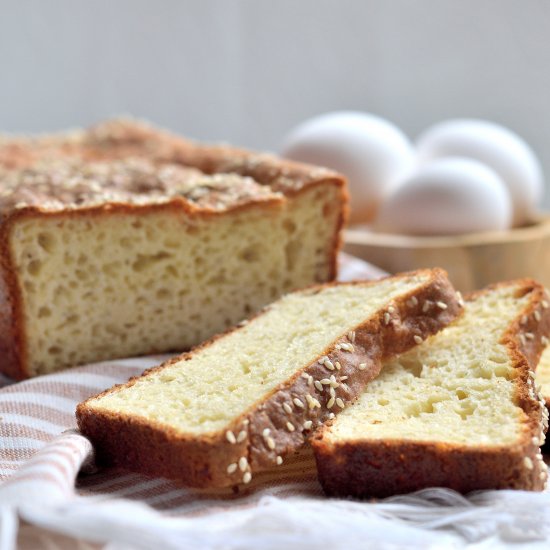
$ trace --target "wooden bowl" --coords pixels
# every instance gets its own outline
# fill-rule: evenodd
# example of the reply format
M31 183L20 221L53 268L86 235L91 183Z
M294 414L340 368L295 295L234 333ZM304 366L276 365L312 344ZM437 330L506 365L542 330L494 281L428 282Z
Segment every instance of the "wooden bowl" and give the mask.
M350 228L344 232L344 251L363 259L391 273L426 267L441 267L447 270L456 288L464 292L480 288L494 282L523 277L531 277L550 287L550 215L546 215L531 225L504 232L487 232L456 236L434 237L419 237L377 233L359 228Z

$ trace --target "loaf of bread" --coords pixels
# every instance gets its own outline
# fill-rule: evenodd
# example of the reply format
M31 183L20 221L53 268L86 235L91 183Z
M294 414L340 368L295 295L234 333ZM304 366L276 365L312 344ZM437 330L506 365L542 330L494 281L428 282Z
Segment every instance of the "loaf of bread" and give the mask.
M120 120L103 123L89 130L43 137L0 140L0 372L19 379L79 364L111 358L170 351L183 351L232 325L291 290L334 279L342 225L346 215L347 195L343 178L330 171L223 146L200 145L132 121Z
M534 383L533 367L537 362L546 336L550 330L550 315L543 287L529 280L503 283L471 296L466 303L464 314L447 328L410 351L384 363L380 376L369 385L354 406L347 408L329 425L322 427L312 440L320 481L328 496L382 497L435 486L448 487L464 493L482 489L513 489L542 490L548 474L539 449L548 425L548 414Z
M125 385L117 386L80 404L77 409L78 428L93 442L99 461L178 480L191 487L224 487L249 482L253 473L269 469L282 462L284 456L302 445L306 437L322 422L343 410L379 372L383 358L408 349L449 323L461 310L457 297L444 272L440 270L425 270L373 282L324 285L289 294L244 325L212 340L190 352L149 371ZM434 304L428 311L422 308L425 303Z

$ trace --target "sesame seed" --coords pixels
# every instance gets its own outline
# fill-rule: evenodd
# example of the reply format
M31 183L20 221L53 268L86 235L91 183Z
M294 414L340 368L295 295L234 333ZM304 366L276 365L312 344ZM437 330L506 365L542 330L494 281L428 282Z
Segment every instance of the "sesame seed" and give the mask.
M337 370L341 370L341 365L339 361L336 361L334 364Z
M549 340L546 336L542 336L541 339L542 344L546 346L548 345L549 341Z
M321 379L320 382L323 385L330 385L330 379L328 378L323 378L325 379Z
M541 303L543 308L546 309L548 308L550 304L549 305L548 301L544 300Z
M537 446L539 446L539 439L536 437L532 437L532 443Z
M534 334L530 332L526 332L525 334L525 338L529 340L533 340L534 338Z
M354 352L354 346L350 343L341 343L340 346L342 350L350 352Z
M331 397L327 403L327 408L329 409L333 407L335 402L335 398L333 397Z
M521 324L527 324L528 320L527 315L522 315L520 321Z
M426 300L423 305L422 310L424 313L428 311L431 306L431 301L427 300Z
M293 398L293 403L299 408L304 408L304 404L303 403L300 399L296 398Z
M250 483L250 482L252 478L252 474L249 472L245 472L243 476L243 483L246 484Z
M526 340L524 334L520 334L519 337L521 343L524 347L526 344Z
M418 299L414 296L413 296L407 301L407 305L410 307L414 307L418 305Z
M307 420L309 421L304 422L303 427L307 430L311 429L313 422L311 420Z
M333 419L335 418L335 414L331 412L328 416L329 419Z
M337 398L336 401L337 406L343 409L345 406L344 402L341 398Z
M304 379L309 380L310 375L309 374L304 372L304 373L301 374L301 375Z
M248 466L248 462L246 457L244 456L239 459L238 464L239 469L243 472L247 469Z
M262 432L262 436L265 438L267 438L270 434L271 430L269 428L265 428Z
M335 398L336 395L334 387L331 386L329 390L329 395L330 393L331 398Z
M365 370L367 368L367 364L366 363L362 363L360 364L359 365L359 370Z
M276 463L277 465L281 465L283 462L283 460L281 456L277 456L276 459Z
M436 304L437 307L443 310L446 310L448 307L449 306L445 303L441 301L437 301Z
M340 344L336 344L335 347L336 350L340 350L341 349L341 345Z
M395 307L390 305L388 308L388 312L391 314L395 312Z
M313 376L309 375L308 382L308 386L312 387L314 382Z
M248 419L245 419L242 424L243 424L244 427L248 426L250 422Z
M423 340L422 337L418 335L414 335L414 339L415 343L420 344L424 341Z
M532 460L528 457L525 457L523 461L524 462L524 466L529 470L532 470L533 468L533 464Z
M323 356L318 360L318 364L319 362L322 366L328 359L328 357L327 356Z
M324 363L324 365L327 369L332 370L336 369L335 368L333 363L327 358L327 359Z
M268 448L272 450L275 449L276 444L275 443L274 439L272 437L268 437L267 436L266 441Z
M355 342L356 335L355 331L349 331L347 337L348 335L348 338L352 343Z
M334 376L335 375L331 375L330 380L330 384L333 388L337 388L339 385L339 384Z
M464 300L462 295L460 291L456 291L456 295L459 305L464 306Z
M287 402L283 403L283 408L286 413L291 414L293 412L292 408Z
M229 442L229 443L233 444L237 443L236 437L235 437L234 433L230 430L229 429L226 433L226 437Z
M384 324L387 325L388 325L391 319L391 318L390 314L386 312L385 314L384 312Z
M541 321L541 313L537 310L534 311L534 316L536 320L537 321Z
M340 380L343 381L347 380L348 378L348 376L341 376Z
M321 406L320 402L315 398L308 394L306 394L306 399L308 403L309 407L309 409L313 409L317 407L320 408Z
M323 385L317 379L315 382L315 386L318 391L322 392L323 390Z
M237 443L241 443L242 442L246 439L247 435L246 430L245 432L244 430L240 432L237 437Z
M294 432L295 430L295 428L293 424L287 421L286 426L289 432Z
M237 463L231 463L233 464L229 464L227 468L227 472L228 474L232 474L235 472L236 472L238 466Z

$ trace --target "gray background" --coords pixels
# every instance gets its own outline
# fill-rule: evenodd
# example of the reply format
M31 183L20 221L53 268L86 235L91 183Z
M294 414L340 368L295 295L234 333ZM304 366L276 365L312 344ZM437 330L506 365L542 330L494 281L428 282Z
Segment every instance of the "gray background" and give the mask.
M228 141L261 149L276 149L287 130L308 116L329 110L348 108L370 111L394 121L412 137L437 120L458 116L483 117L507 125L522 135L534 147L550 180L550 92L550 0L71 0L0 0L0 129L10 131L43 131L88 124L113 114L132 113L196 138Z

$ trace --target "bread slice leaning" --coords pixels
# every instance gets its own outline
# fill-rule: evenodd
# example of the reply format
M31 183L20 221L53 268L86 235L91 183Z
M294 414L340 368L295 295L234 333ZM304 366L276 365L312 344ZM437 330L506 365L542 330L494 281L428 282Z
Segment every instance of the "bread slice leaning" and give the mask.
M191 487L220 487L248 483L254 473L281 463L284 455L300 447L310 432L322 422L345 408L379 372L382 359L410 348L452 321L461 311L460 303L444 271L436 269L418 271L373 282L321 285L290 294L271 305L250 321L122 385L113 388L80 404L76 411L80 430L93 441L100 461L178 480Z
M533 371L550 330L550 310L547 306L544 288L529 279L495 285L471 296L466 302L464 314L445 329L416 348L384 363L379 377L369 385L353 407L348 408L329 425L321 428L312 440L320 481L327 494L336 496L381 497L433 486L445 486L464 493L480 489L512 489L542 490L548 473L539 449L548 425L548 415L535 385Z

